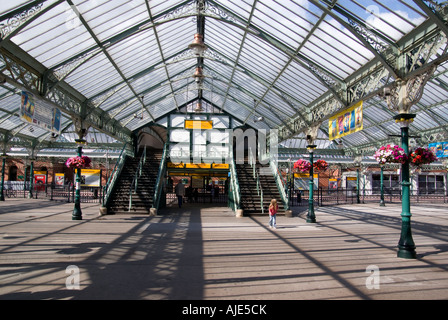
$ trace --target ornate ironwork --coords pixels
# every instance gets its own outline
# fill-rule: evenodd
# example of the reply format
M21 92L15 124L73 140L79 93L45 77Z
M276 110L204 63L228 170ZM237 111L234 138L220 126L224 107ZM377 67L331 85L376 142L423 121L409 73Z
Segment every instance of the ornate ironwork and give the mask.
M337 99L333 97L331 97L322 103L317 107L313 108L313 109L309 115L310 115L310 122L313 123L322 120L328 116L329 116L339 110L343 107Z
M226 10L214 4L207 1L206 0L204 8L200 8L202 14L207 15L213 16L231 22L236 23L240 20Z
M161 20L165 21L166 20L171 20L176 19L181 17L193 15L197 13L197 5L196 1L190 1L190 2L178 7L164 15Z
M410 113L410 108L420 100L423 94L423 91L426 83L433 74L437 66L433 65L424 72L409 79L407 81L403 80L397 80L395 84L390 91L390 95L386 97L387 104L390 110L400 113L404 113L405 114Z
M367 75L353 85L348 88L348 103L351 103L360 100L368 94L386 85L391 77L389 71L385 67L381 67L381 68Z
M0 24L0 35L1 39L5 39L9 35L15 30L41 10L43 6L43 2L30 7L21 12L16 14Z
M348 19L348 21L351 27L360 35L364 38L366 42L370 44L370 46L380 54L384 56L389 46L386 42L381 40L379 36L370 28L363 25L352 19Z
M444 1L440 3L437 2L439 1L429 0L423 0L426 4L435 14L441 18L446 21L448 20L448 2L446 1Z
M74 59L69 61L65 64L53 70L53 74L59 81L63 79L78 67L86 61L90 59L93 55L97 54L102 49L97 49L97 50L86 53Z
M11 77L15 81L19 83L28 88L38 91L40 91L41 87L41 78L38 72L26 65L17 61L9 56L10 55L3 50L0 50L0 62L4 66L0 71L2 73Z
M442 33L438 33L433 37L427 40L419 46L414 48L406 53L406 71L410 72L420 68L429 62L430 58L436 55L437 51L443 46L447 47L447 40L446 36Z
M340 83L332 77L323 71L315 65L311 63L308 63L308 69L325 83L327 86L336 90L340 88Z

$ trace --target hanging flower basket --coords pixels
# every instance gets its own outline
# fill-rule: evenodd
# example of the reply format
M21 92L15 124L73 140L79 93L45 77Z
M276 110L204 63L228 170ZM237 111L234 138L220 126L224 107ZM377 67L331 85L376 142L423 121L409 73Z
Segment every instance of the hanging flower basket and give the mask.
M377 161L380 165L388 163L401 163L401 164L405 163L408 159L408 157L404 150L396 145L386 145L388 146L383 146L375 152L374 156Z
M311 165L310 162L307 161L302 159L298 159L294 164L294 168L293 166L295 172L301 172L299 173L307 172L311 169Z
M417 167L419 167L424 164L429 164L435 161L437 161L437 157L435 155L430 149L426 148L419 147L410 153L410 163Z
M77 156L70 158L66 161L65 165L70 168L86 168L90 167L91 160L89 157L85 156Z
M313 168L318 171L323 171L327 170L328 166L328 164L325 160L319 159L313 164Z

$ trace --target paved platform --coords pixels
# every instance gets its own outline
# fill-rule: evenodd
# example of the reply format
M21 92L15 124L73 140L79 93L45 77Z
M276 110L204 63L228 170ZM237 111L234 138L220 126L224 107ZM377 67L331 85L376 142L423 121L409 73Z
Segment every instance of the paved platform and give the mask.
M448 205L432 206L412 206L412 227L418 258L413 260L396 258L396 249L401 227L401 206L363 204L316 208L317 224L308 224L305 220L305 212L295 212L292 218L279 215L276 230L268 228L268 216L237 217L225 207L209 207L199 208L186 204L182 209L174 208L165 209L160 216L126 215L98 216L99 204L82 204L83 221L71 221L72 204L44 200L8 199L0 204L0 299L128 299L183 300L276 300L340 299L360 300L375 299L448 299ZM78 278L79 288L74 287Z

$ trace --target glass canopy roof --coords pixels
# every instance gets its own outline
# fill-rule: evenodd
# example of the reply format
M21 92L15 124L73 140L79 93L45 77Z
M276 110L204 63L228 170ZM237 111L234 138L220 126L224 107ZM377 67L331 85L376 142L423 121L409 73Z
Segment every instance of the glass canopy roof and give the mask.
M379 94L385 86L393 86L400 77L406 79L423 74L433 66L438 66L428 77L422 97L410 110L418 115L411 127L411 134L418 135L417 144L448 140L447 18L445 13L447 5L445 1L403 0L396 1L356 0L208 0L190 1L168 0L66 0L28 1L14 0L0 3L0 81L0 132L3 138L3 152L12 147L43 148L73 146L80 124L88 129L86 139L92 147L109 145L118 148L131 140L132 134L172 113L184 110L187 105L199 100L255 129L278 129L283 147L304 148L306 131L311 127L319 126L316 142L318 148L332 150L336 144L342 144L347 154L369 154L381 144L395 141L400 129L393 119L396 114ZM48 131L22 121L19 116L22 90L33 92L62 109L61 132L56 138ZM363 101L363 130L343 137L332 143L328 138L328 118L358 102ZM202 34L207 49L199 58L188 48L196 33ZM202 68L204 77L198 84L192 76L198 67ZM254 120L263 116L263 122Z

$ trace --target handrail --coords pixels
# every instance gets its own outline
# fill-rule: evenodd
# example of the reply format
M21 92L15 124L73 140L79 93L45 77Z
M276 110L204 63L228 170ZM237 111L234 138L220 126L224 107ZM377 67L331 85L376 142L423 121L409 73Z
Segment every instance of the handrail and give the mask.
M241 199L241 195L239 186L237 173L236 170L236 166L235 161L233 155L233 151L232 154L230 158L231 159L229 167L230 167L230 175L231 173L230 179L231 177L230 182L232 186L232 190L234 203L234 210L241 209L241 205L240 203Z
M276 162L272 159L270 161L270 166L276 182L278 190L279 190L282 200L284 204L285 210L289 210L289 192L286 192L287 186L284 182L279 172L279 170Z
M129 202L128 211L131 211L132 205L132 193L137 191L138 185L138 178L141 176L144 163L146 162L146 146L145 146L141 157L140 158L134 177L129 189Z
M258 194L260 197L260 203L262 214L264 213L264 208L263 201L264 203L263 196L263 191L259 176L259 172L256 172L257 190Z
M153 208L159 209L160 199L160 195L162 188L161 180L162 180L166 170L166 160L168 152L168 144L165 144L162 153L162 157L159 166L159 168L156 180L156 184L154 189L153 204Z
M126 147L127 143L125 143L115 164L113 169L103 190L103 198L102 205L103 207L107 207L110 197L112 191L116 181L118 177L125 162L125 156L123 156L123 153Z

